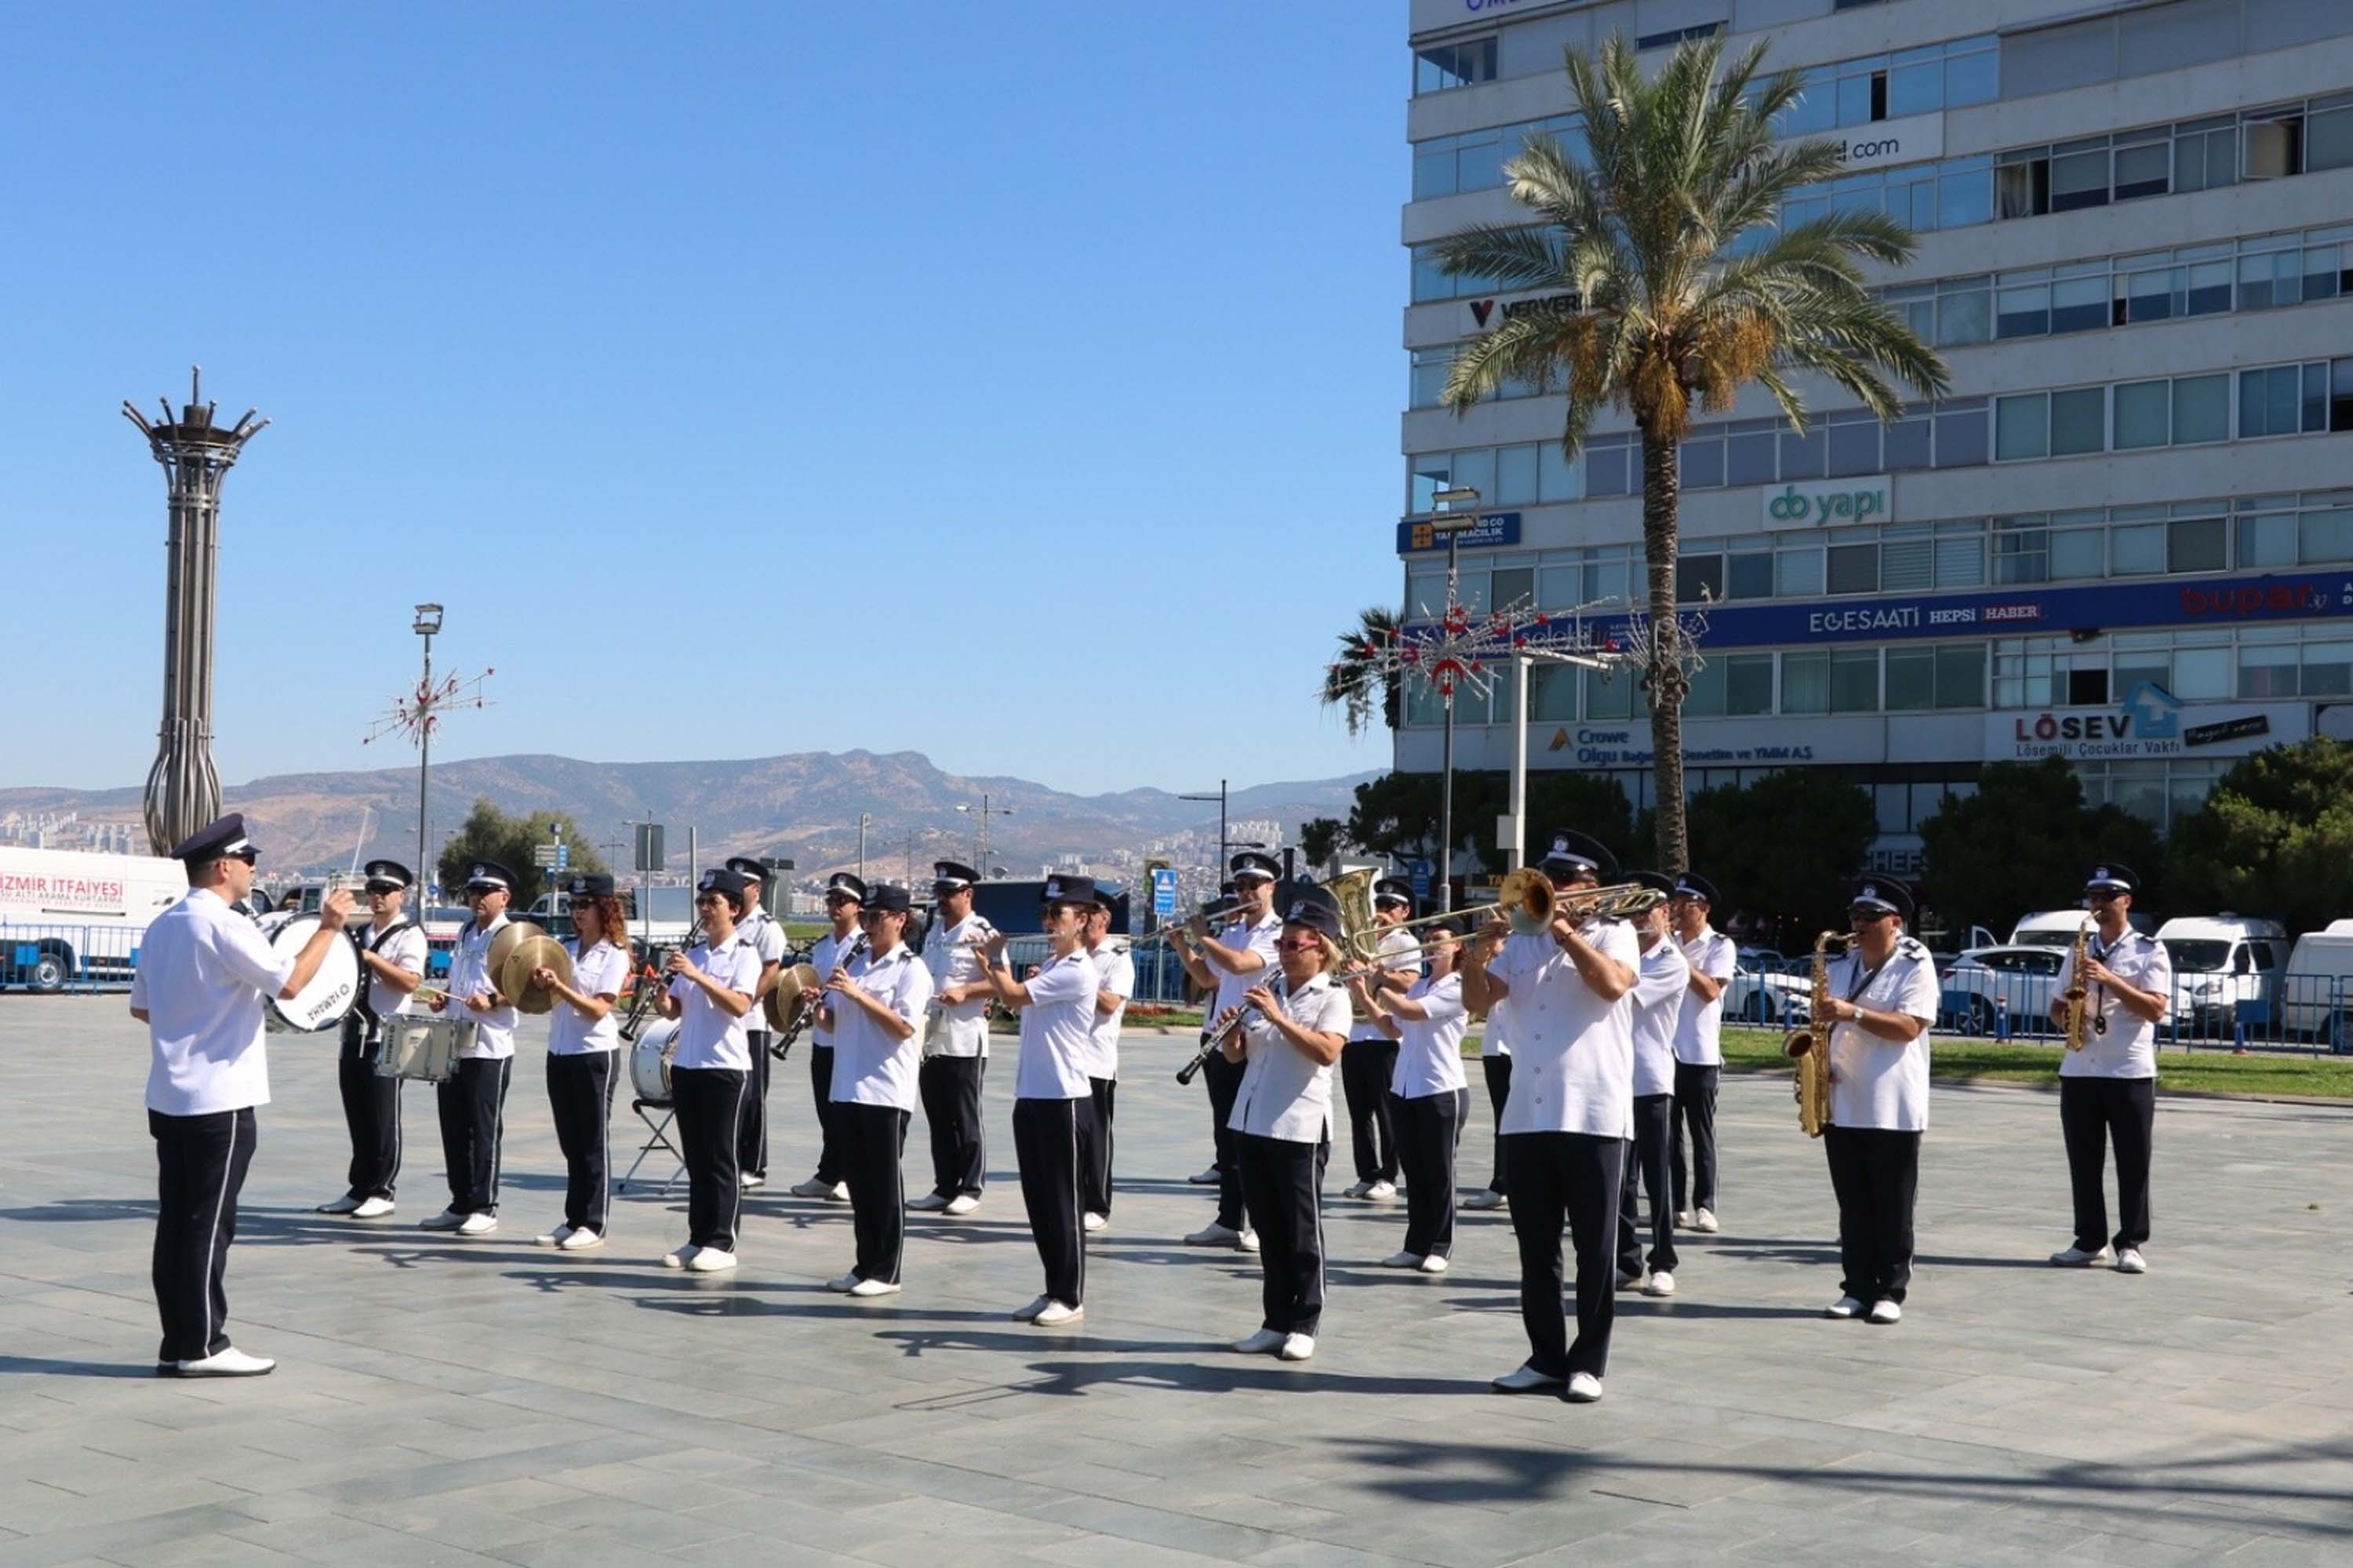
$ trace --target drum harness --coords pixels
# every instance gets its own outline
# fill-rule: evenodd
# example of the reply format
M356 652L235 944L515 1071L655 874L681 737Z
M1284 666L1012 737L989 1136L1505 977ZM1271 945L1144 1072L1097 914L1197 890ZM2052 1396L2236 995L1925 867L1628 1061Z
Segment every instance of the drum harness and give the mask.
M364 1061L372 1051L381 1046L383 1021L371 1006L372 973L363 962L354 1009L344 1018L342 1027L342 1045ZM378 953L387 941L407 928L421 928L418 922L405 916L369 940L366 936L373 927L352 932L351 938L355 949L364 954Z

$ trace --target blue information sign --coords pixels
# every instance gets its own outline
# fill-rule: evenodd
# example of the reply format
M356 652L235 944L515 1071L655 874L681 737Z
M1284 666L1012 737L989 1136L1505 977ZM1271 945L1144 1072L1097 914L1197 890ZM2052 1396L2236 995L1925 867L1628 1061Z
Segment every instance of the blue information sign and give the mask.
M1426 899L1430 894L1433 867L1429 860L1417 858L1409 863L1409 874L1412 891L1417 900Z
M1482 514L1473 524L1453 535L1459 548L1517 546L1521 541L1522 514L1516 512ZM1428 518L1417 521L1402 521L1398 524L1397 552L1403 555L1445 549L1449 536L1438 532Z
M568 868L569 843L559 841L556 847L556 867L560 870Z
M1176 911L1177 891L1177 877L1175 869L1166 867L1154 867L1151 873L1153 888L1153 910L1155 916L1162 919L1173 917Z

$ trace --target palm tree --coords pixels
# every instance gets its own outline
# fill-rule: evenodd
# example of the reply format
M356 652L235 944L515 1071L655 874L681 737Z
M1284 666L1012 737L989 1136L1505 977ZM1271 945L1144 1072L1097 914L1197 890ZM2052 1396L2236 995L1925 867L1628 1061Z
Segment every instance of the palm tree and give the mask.
M1721 39L1681 45L1655 77L1646 80L1632 45L1620 34L1591 57L1571 48L1565 64L1582 112L1590 167L1572 160L1552 138L1536 138L1504 166L1514 198L1538 217L1535 226L1474 226L1437 247L1447 272L1491 279L1497 290L1549 289L1556 295L1519 308L1462 348L1453 362L1443 400L1460 415L1511 381L1568 394L1561 447L1573 460L1603 404L1630 412L1641 441L1649 633L1641 648L1654 753L1658 863L1670 871L1687 866L1680 710L1690 683L1676 604L1679 501L1678 446L1697 408L1722 413L1751 381L1766 388L1801 433L1808 410L1786 377L1801 369L1827 377L1886 422L1902 409L1882 370L1931 397L1949 387L1943 362L1865 288L1861 263L1901 264L1914 252L1911 230L1879 212L1841 212L1783 228L1778 212L1793 190L1839 175L1837 149L1822 140L1777 146L1772 122L1801 95L1796 71L1757 80L1762 42L1725 65Z
M1396 647L1399 622L1398 613L1379 606L1361 609L1356 629L1340 635L1341 654L1326 670L1320 696L1324 705L1341 707L1352 739L1370 728L1377 700L1386 726L1394 729L1400 724L1398 676L1384 657Z

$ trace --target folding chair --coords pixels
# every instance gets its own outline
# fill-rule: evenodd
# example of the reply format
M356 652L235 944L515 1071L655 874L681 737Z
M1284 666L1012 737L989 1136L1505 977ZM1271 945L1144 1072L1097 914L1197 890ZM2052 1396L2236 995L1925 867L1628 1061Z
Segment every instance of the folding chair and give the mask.
M671 1188L683 1173L683 1154L669 1136L675 1117L670 1102L633 1098L631 1107L649 1130L649 1138L639 1149L628 1172L614 1184L616 1192L625 1192L646 1159L657 1149L666 1150L676 1162L673 1171L659 1188L659 1195L666 1197Z

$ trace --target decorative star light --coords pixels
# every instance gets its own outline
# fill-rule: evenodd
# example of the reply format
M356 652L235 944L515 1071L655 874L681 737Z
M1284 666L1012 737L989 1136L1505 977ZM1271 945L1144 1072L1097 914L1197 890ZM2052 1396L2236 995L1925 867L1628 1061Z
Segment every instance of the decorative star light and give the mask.
M1389 679L1419 684L1451 708L1459 694L1492 698L1515 654L1524 652L1568 654L1597 663L1613 676L1620 669L1649 673L1654 633L1652 617L1628 599L1597 599L1555 613L1536 609L1525 597L1496 610L1482 611L1461 602L1450 587L1450 599L1434 613L1427 604L1415 606L1415 618L1393 632L1359 639L1350 649L1348 658ZM1704 609L1674 617L1677 635L1672 653L1686 680L1704 666L1698 648L1709 627Z
M413 745L421 747L440 729L443 710L453 708L479 708L491 705L482 693L483 683L495 670L488 669L473 677L448 676L437 684L428 685L422 678L410 694L396 696L390 709L378 716L361 744L365 745L390 735L401 735Z

